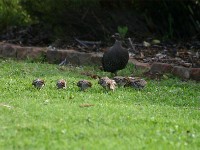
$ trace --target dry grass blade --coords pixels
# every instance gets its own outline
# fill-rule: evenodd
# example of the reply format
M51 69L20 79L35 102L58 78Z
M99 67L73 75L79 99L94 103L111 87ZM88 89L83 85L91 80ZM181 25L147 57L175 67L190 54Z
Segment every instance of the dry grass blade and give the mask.
M95 105L93 104L82 104L78 106L82 107L90 107Z
M1 103L0 102L0 106L6 107L10 109L14 107Z

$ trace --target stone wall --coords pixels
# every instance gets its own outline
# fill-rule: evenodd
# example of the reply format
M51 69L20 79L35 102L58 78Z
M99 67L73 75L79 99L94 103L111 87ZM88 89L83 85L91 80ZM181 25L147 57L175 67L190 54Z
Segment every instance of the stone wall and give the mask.
M104 53L89 53L81 52L74 50L48 50L48 48L44 47L24 47L17 45L5 43L1 42L3 43L0 43L0 57L8 57L15 58L20 60L31 59L33 60L44 59L49 63L54 63L58 64L64 60L65 58L68 63L69 63L73 65L101 65L101 61L103 54ZM171 73L174 75L186 80L191 79L195 80L200 81L200 68L187 68L179 66L174 66L170 64L162 63L154 63L151 65L147 63L142 63L130 57L129 62L134 64L136 67L145 70L149 70L149 72L153 74L160 73L162 74L167 73Z
M172 73L172 74L181 78L185 80L193 79L194 80L200 81L200 68L188 68L180 66L174 66L170 64L162 63L153 63L151 66L150 72L153 74L159 73L161 74L168 73Z
M0 43L0 56L2 57L6 57L15 58L21 60L30 59L34 60L35 59L44 59L41 57L44 57L48 63L56 63L58 64L66 58L67 62L72 64L75 65L92 65L90 64L97 65L101 65L101 59L103 55L103 53L88 53L80 52L73 50L48 50L48 48L44 47L24 47L17 45L5 43Z

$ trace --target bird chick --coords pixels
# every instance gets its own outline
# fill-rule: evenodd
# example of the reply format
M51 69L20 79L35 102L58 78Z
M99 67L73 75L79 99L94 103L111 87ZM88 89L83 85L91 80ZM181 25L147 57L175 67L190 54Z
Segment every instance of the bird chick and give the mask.
M98 84L99 84L104 88L106 89L107 85L107 81L110 80L108 77L103 77L99 79Z
M32 84L35 88L40 89L41 89L45 84L44 80L40 79L36 79L34 80L33 80Z
M112 79L115 80L116 84L121 87L123 87L127 84L128 80L127 81L126 77L120 76L116 76Z
M66 87L66 81L63 79L61 79L57 81L56 85L58 89L65 89Z
M90 81L86 80L80 80L79 82L78 80L77 86L81 89L79 90L84 91L88 88L92 87L92 83Z
M110 90L114 91L116 87L116 84L115 80L110 79L107 77L103 77L99 79L98 84L100 84L104 89L109 90Z
M132 87L136 89L142 89L146 86L147 82L143 79L139 78L130 77L126 78L127 79L127 83L126 86Z

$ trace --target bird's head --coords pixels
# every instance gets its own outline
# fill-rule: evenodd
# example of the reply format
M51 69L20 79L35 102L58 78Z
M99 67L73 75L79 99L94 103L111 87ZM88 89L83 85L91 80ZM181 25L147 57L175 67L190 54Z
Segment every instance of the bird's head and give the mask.
M122 38L119 33L116 33L110 37L114 38L114 39L119 41L122 40Z

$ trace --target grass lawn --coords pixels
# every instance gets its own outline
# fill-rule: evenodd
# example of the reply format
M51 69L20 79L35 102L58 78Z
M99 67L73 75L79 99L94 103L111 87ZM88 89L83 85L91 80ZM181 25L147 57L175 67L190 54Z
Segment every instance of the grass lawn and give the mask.
M141 149L167 149L165 150L189 149L194 150L200 148L200 84L193 81L183 82L176 78L163 79L162 81L149 80L146 88L140 91L129 88L118 88L113 92L105 92L101 86L97 84L97 80L87 77L79 73L86 71L96 72L101 76L110 74L98 70L97 67L66 67L60 70L58 65L36 63L22 62L17 61L0 59L0 150L10 150L14 149L25 150L33 149L38 150L43 149L47 150L68 149L83 149L87 150L91 149L108 150L112 149L116 150ZM81 79L88 79L93 83L93 87L85 92L81 92L76 85L77 81ZM40 90L35 89L31 84L34 78L41 78L45 80L46 84L44 88ZM63 78L67 80L68 84L67 89L61 90L56 89L56 81ZM125 70L119 72L120 75L129 75L131 66L130 64ZM95 106L87 107L79 107L83 104L92 104Z

